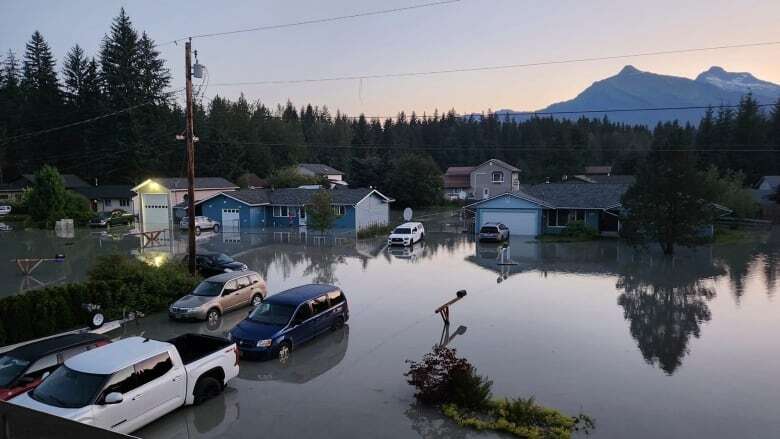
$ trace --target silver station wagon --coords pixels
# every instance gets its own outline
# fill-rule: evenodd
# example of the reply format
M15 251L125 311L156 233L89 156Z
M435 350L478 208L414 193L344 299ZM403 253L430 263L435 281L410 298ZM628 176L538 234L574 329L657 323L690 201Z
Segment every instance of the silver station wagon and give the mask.
M247 306L257 306L261 304L267 295L267 287L265 282L258 273L251 271L239 271L225 273L210 277L201 282L192 292L178 300L169 307L169 318L177 320L206 320L210 322L216 322L222 314Z

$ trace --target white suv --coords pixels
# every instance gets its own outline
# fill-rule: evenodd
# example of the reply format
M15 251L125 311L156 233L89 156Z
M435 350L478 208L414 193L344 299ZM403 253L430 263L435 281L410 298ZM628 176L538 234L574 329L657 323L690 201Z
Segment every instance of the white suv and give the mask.
M220 223L207 217L203 216L195 216L195 230L196 234L203 230L213 230L214 233L218 233L220 228ZM189 225L189 219L185 216L180 222L180 230L187 230Z
M397 226L388 238L388 245L395 245L410 246L424 239L425 233L423 224L418 222L408 222L401 225Z

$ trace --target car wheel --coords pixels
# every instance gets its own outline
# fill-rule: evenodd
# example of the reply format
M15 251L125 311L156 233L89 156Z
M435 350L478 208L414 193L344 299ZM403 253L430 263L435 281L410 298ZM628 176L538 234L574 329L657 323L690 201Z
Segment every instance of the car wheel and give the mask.
M209 323L213 323L219 320L220 316L220 313L218 309L214 308L208 311L207 316L207 320Z
M215 224L213 227L213 231L214 233L218 233L220 229L220 228L219 224Z
M334 321L331 327L331 330L334 331L338 330L344 327L345 322L343 317L342 316L338 316Z
M194 398L194 405L199 405L208 400L215 397L221 393L223 389L222 383L214 377L207 376L205 377L201 377L196 384L193 394Z
M279 361L284 363L285 362L289 359L290 353L292 349L291 343L289 341L285 341L280 344L280 345L278 349L278 355Z
M263 300L262 296L258 294L256 295L254 295L251 300L251 305L254 307L256 307L262 304Z

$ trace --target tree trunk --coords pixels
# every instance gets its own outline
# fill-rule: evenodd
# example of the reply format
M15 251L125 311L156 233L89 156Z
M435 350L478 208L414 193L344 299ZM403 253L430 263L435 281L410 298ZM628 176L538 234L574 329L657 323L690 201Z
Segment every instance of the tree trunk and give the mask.
M668 241L662 241L661 240L660 245L665 255L673 255L674 253L674 241L670 240Z

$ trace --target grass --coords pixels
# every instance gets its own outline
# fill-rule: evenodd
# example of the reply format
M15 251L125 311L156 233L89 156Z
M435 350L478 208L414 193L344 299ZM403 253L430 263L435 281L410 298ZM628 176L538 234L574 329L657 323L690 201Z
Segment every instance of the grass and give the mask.
M757 242L764 241L767 237L769 232L762 230L750 230L725 228L717 227L714 234L713 243L718 244L733 244Z
M376 224L378 225L373 225L358 232L356 237L359 239L367 239L379 236L383 236L387 235L392 231L394 227L390 224L384 225Z

